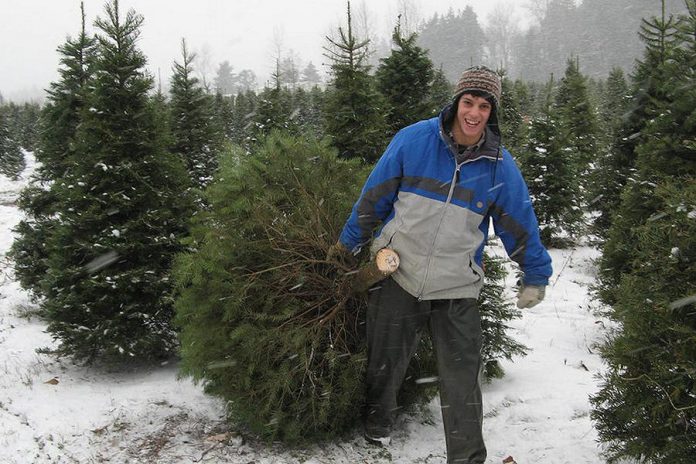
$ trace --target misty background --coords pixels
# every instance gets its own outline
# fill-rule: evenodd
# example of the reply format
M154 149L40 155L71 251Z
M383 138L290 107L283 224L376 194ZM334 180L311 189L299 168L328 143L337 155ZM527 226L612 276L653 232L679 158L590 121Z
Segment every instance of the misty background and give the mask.
M661 15L660 4L652 0L514 0L491 2L487 0L398 0L368 4L365 0L352 2L354 25L359 36L370 40L370 62L376 67L392 48L391 33L400 15L402 30L418 32L418 45L428 50L435 67L441 67L450 81L455 81L462 69L475 64L484 64L497 69L504 69L509 77L526 81L546 82L552 75L561 75L569 58L575 56L583 73L591 78L604 78L614 66L630 72L643 47L637 33L641 18ZM224 2L202 1L193 6L185 2L123 0L122 5L124 12L133 7L145 18L140 44L148 60L148 68L166 90L174 61L180 57L181 39L185 39L197 57L196 72L209 90L227 93L235 89L215 89L215 82L230 73L243 79L243 87L263 88L269 81L277 62L282 63L289 85L302 79L303 72L317 70L307 83L311 85L324 83L328 69L324 46L345 21L346 2L342 0L308 0L289 2L272 0ZM42 102L47 85L57 78L58 56L56 49L68 36L76 36L80 27L79 1L59 2L36 0L22 3L0 0L4 23L0 31L0 94L4 100ZM93 29L92 22L103 10L102 0L86 0L85 7L88 31ZM681 0L667 0L667 14L683 12L685 8Z

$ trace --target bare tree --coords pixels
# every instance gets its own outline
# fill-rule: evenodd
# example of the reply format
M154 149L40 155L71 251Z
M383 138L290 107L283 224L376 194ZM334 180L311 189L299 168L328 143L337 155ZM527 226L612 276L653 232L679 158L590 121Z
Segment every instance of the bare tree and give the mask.
M420 7L420 3L416 0L398 0L398 14L400 17L400 28L404 36L406 37L413 33L417 33L418 26L422 20L422 16Z
M371 13L365 0L362 0L358 6L353 11L352 17L353 19L353 25L354 33L358 36L363 37L371 42L373 41L377 34L375 32L374 15Z
M202 86L205 90L207 94L213 91L211 79L209 77L214 71L215 66L213 62L211 47L206 42L201 48L193 53L197 58L197 72Z
M514 6L499 1L488 15L487 18L486 36L490 38L488 45L489 61L492 66L502 69L509 69L511 64L512 50L512 45L516 37L520 36L520 30L519 23Z
M551 3L551 0L528 0L525 6L530 12L538 24L541 24L547 13L549 4Z

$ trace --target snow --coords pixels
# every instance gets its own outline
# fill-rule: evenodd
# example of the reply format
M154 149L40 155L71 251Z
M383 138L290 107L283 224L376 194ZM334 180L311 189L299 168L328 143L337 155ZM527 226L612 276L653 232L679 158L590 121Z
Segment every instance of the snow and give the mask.
M242 436L226 426L222 400L208 396L188 379L178 379L176 365L136 366L114 372L99 366L85 367L35 350L55 345L29 297L12 278L11 265L5 255L13 240L12 228L23 218L14 203L35 165L30 155L24 175L15 183L0 175L0 463L172 463L215 462L269 464L372 463L446 463L445 448L438 399L433 400L421 414L400 417L391 444L382 449L365 443L358 433L346 440L289 450L278 444L268 445ZM587 292L595 277L593 260L599 256L595 248L585 245L568 250L551 250L555 271L543 302L512 323L512 336L532 349L526 357L503 363L505 377L484 386L485 417L484 426L489 452L487 464L500 463L511 454L519 464L598 464L604 462L590 415L589 396L598 389L597 375L604 367L596 346L604 337L609 323L596 315L598 307ZM493 253L502 254L502 246L494 242ZM506 284L511 289L516 278L511 273Z

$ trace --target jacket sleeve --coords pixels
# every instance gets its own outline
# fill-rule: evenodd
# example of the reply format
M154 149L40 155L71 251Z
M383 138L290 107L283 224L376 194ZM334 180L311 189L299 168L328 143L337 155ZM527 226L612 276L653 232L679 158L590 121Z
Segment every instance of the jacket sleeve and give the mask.
M403 160L401 150L401 137L398 133L391 142L369 176L358 199L354 205L350 215L343 229L339 239L347 248L355 253L359 251L361 247L371 240L375 231L393 212L393 205L397 198L403 172Z
M518 263L524 274L523 283L527 285L547 285L552 272L551 258L540 239L538 223L528 191L527 186L519 169L509 153L504 152L502 163L498 170L501 175L497 180L496 195L491 211L495 232L501 239L509 257Z

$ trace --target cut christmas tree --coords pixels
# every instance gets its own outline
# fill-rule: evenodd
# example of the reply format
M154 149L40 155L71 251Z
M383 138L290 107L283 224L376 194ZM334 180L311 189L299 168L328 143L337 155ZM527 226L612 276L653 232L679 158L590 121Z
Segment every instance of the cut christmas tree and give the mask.
M196 216L188 252L179 255L174 268L179 290L176 321L180 329L183 372L204 384L207 392L226 399L231 421L263 437L291 442L335 437L359 424L364 401L366 291L356 292L359 287L367 288L380 273L363 251L356 265L326 259L327 253L337 238L369 170L358 161L342 159L328 143L297 138L275 132L249 154L240 149L222 159L219 175L207 190L209 209ZM487 361L522 352L524 348L505 338L503 322L515 315L500 298L501 287L489 286L484 311ZM430 340L424 336L408 372L400 400L405 411L432 398L434 383L417 381L437 376ZM491 261L491 274L498 283L502 268Z

